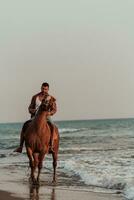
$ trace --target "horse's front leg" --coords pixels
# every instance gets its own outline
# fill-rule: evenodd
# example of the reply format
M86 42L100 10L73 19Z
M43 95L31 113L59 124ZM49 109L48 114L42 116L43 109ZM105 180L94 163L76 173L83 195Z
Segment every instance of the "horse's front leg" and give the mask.
M32 153L33 155L31 148L26 148L28 157L29 159L29 163L31 170L31 174L30 178L31 178L33 184L36 184L36 180L34 172L35 172L35 166L34 159Z
M39 180L41 171L43 164L43 160L45 156L45 153L40 153L38 159L39 160L38 165L38 170L37 181L39 184Z
M35 184L37 183L37 181L35 177L35 169L36 169L35 165L34 160L30 160L31 174L32 183Z

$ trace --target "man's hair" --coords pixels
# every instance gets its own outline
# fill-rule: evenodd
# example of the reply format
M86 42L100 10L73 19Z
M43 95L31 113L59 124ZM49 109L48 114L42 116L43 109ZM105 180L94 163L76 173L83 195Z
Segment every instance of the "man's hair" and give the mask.
M45 82L43 83L42 84L43 87L48 87L49 89L49 84L47 82Z

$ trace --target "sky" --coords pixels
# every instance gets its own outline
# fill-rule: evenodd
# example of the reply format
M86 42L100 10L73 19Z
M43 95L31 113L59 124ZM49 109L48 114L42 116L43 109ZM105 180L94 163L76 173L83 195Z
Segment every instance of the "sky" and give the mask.
M53 119L58 120L95 119L122 118L134 117L134 58L133 54L134 50L134 14L133 10L134 4L134 0L67 0L53 0L49 1L41 0L37 1L33 0L6 0L0 2L0 97L0 122L23 122L30 118L28 109L32 96L40 91L41 82L48 82L50 85L50 94L56 97L58 110Z

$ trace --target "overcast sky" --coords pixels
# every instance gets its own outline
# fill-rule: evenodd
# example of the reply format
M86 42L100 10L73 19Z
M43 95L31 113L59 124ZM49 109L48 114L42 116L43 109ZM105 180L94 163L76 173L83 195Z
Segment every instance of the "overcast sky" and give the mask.
M41 84L45 81L49 82L50 86L50 93L56 97L58 106L58 111L53 120L91 119L106 118L121 118L134 117L134 22L134 0L91 0L53 0L49 1L41 0L36 1L32 0L5 0L0 2L0 122L15 122L27 120L30 116L27 109L33 95L40 91Z

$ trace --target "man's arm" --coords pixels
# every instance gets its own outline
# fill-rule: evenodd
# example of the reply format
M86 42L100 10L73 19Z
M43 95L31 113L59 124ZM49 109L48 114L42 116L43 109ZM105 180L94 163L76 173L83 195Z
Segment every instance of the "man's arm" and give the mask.
M31 100L31 102L28 108L29 113L32 115L34 115L36 111L35 106L35 96L33 96Z

